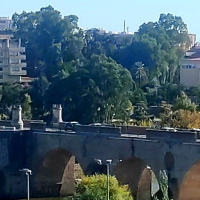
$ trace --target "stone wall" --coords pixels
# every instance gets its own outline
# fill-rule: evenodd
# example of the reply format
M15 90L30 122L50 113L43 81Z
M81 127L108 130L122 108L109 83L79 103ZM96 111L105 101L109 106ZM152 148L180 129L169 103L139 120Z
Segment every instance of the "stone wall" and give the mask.
M185 192L188 186L188 194L192 195L193 188L199 188L199 176L195 176L199 169L199 166L190 172L191 166L195 166L200 157L200 143L193 140L196 136L183 131L183 140L181 140L180 133L176 132L172 133L164 131L158 131L153 134L151 131L146 131L150 134L147 138L127 137L120 137L117 132L115 137L110 134L86 133L69 134L63 131L56 132L52 130L48 132L19 130L17 131L0 131L0 195L6 199L19 199L26 198L26 176L18 170L27 167L33 171L30 181L31 187L31 197L54 196L60 194L62 186L62 182L68 183L70 179L63 179L63 173L65 177L71 177L70 170L72 165L67 164L73 155L80 165L84 173L89 174L95 173L98 169L90 166L94 166L94 159L101 159L103 164L108 159L112 159L111 174L113 173L116 163L122 160L118 167L117 176L119 180L124 181L123 183L128 183L135 196L138 188L137 187L140 182L140 176L144 168L148 165L158 178L160 169L165 169L170 177L169 181L172 187L172 180L176 180L176 187L173 188L173 194L177 194L179 186L183 184L182 191ZM200 194L198 192L194 200L200 199ZM173 155L173 162L169 159L167 155ZM135 162L131 162L135 160L142 161L140 165ZM189 172L188 179L182 178ZM190 185L187 185L187 180L191 183ZM172 164L168 165L167 159ZM120 130L113 127L116 131ZM185 196L183 193L179 195Z

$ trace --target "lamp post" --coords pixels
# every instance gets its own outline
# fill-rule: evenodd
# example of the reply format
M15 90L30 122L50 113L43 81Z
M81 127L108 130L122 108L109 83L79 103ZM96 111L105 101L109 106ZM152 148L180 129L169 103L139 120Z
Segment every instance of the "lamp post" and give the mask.
M99 107L97 109L98 117L98 121L100 124L100 112L101 108Z
M32 171L29 169L20 169L22 170L18 170L25 173L27 177L27 200L30 200L30 175L32 175Z
M106 160L107 172L107 200L109 200L109 195L110 197L109 192L109 178L110 170L110 166L112 162L112 160L108 159L110 160ZM95 162L99 165L103 165L102 162L102 160L98 159L94 159Z
M107 170L107 200L109 200L109 195L110 197L109 192L109 177L110 169L109 168L112 162L112 160L106 160Z

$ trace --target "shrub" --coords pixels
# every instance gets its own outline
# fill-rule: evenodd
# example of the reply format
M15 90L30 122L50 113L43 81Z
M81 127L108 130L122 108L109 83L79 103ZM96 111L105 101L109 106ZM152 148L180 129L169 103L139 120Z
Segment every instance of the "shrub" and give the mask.
M77 192L72 199L73 200L105 200L107 196L107 176L105 175L95 175L91 176L86 176L82 178L82 182L78 185ZM110 190L110 200L133 200L133 199L129 191L127 186L119 186L118 182L116 178L112 176L110 176L109 184Z

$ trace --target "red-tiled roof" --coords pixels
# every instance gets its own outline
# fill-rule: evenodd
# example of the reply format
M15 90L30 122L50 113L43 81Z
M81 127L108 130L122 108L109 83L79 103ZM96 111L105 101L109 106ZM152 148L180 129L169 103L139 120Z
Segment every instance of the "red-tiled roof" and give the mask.
M34 81L34 78L28 77L21 77L21 82L24 83L29 83Z

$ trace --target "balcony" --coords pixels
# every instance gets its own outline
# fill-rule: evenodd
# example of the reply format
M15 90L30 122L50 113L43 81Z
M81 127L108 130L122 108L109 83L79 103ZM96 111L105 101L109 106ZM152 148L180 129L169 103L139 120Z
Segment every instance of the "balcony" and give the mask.
M9 75L27 75L27 71L26 70L22 70L22 68L18 67L10 67L10 70Z
M20 68L25 67L27 67L27 63L16 63L18 64L12 63L14 64L10 63L10 67L12 68L13 67L22 67Z
M10 52L11 51L18 52L25 52L25 47L9 47Z
M13 55L10 55L10 59L17 60L26 60L26 55L15 55L17 56Z

